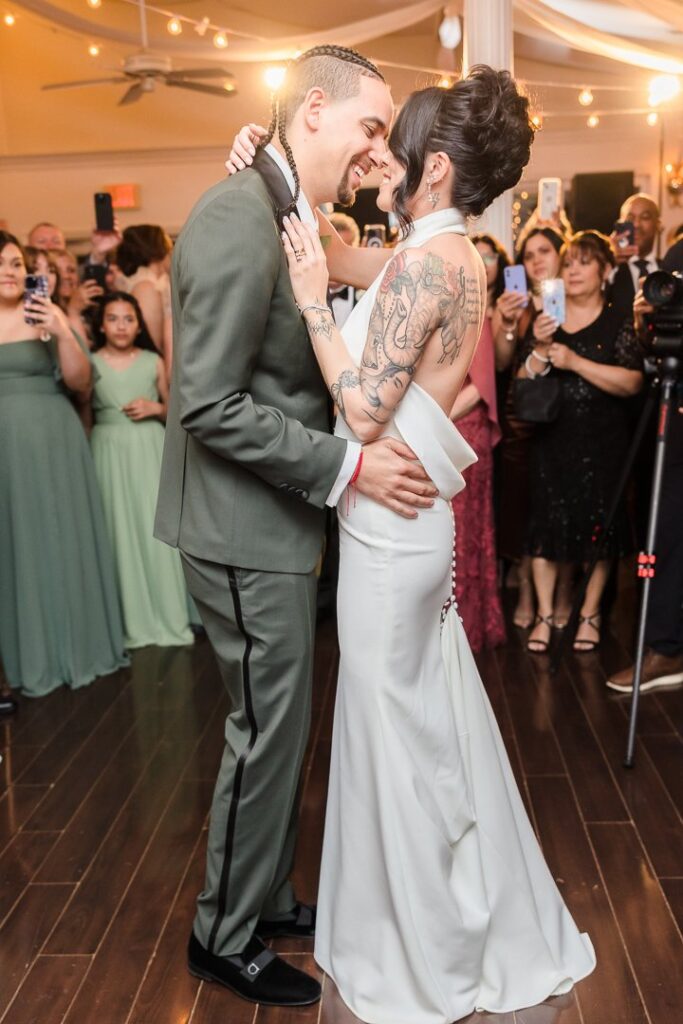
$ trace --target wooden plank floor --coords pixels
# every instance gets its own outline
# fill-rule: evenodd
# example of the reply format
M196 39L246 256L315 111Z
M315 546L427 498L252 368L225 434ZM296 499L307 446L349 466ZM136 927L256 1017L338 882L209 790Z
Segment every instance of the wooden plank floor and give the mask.
M76 693L63 690L38 701L22 701L19 716L0 725L0 1024L355 1024L329 980L325 980L322 1004L298 1011L257 1008L233 997L219 986L196 982L185 970L185 947L203 874L207 811L221 750L226 703L208 644L202 639L193 650L145 649L134 654L132 667ZM644 696L635 770L622 768L629 701L605 691L605 673L629 662L624 646L611 634L598 655L566 656L558 675L551 677L547 659L527 655L521 634L512 631L508 645L477 659L524 797L553 873L579 925L591 934L598 956L598 970L567 997L510 1015L473 1014L470 1021L504 1024L670 1024L683 1019L683 828L683 689ZM300 837L294 881L301 899L315 900L329 759L337 653L333 627L328 623L318 631L313 727L305 764ZM292 962L319 976L310 943L280 941L279 948ZM624 621L613 615L616 634L625 632Z

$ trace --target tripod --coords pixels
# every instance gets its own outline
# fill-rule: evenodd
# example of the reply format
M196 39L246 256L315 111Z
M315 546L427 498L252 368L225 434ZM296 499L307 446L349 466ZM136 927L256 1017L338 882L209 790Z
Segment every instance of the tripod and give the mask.
M556 673L568 636L573 634L589 581L604 549L606 539L622 498L653 407L657 390L660 394L658 413L655 459L645 549L638 555L638 577L644 580L639 611L632 701L629 722L628 742L624 765L629 768L633 767L635 740L645 644L645 636L651 585L656 573L655 544L659 514L661 490L669 426L674 406L674 396L682 367L680 358L667 355L656 359L655 370L635 434L603 524L596 528L593 539L594 546L590 562L580 582L566 629L551 662L551 672Z

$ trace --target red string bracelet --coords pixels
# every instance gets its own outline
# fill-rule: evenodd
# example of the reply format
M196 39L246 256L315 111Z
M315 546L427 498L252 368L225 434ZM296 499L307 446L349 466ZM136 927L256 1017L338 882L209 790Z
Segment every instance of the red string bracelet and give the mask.
M356 482L361 471L363 459L363 454L362 449L356 466L356 467L352 476L349 482L349 486L353 486Z

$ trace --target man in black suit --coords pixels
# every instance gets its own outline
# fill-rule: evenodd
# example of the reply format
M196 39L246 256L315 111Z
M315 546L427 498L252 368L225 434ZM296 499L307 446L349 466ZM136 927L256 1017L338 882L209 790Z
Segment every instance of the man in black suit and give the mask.
M679 391L679 400L675 402L670 422L660 501L660 509L656 542L657 566L651 589L645 638L646 645L641 686L641 692L683 684L683 531L680 526L683 521L683 394ZM634 666L632 665L608 679L608 688L629 694L633 688ZM662 261L665 270L683 272L683 240L679 240L669 250ZM653 312L639 289L634 306L634 319L639 333L644 327L643 315ZM649 462L651 475L653 450L646 441L642 446Z
M628 235L613 232L611 238L617 266L613 274L609 288L609 300L614 307L623 313L624 317L631 315L634 299L639 287L639 280L660 267L661 263L655 256L656 242L662 227L658 205L652 197L644 193L637 193L626 200L620 210L619 221L629 221L634 227L633 244L628 244Z

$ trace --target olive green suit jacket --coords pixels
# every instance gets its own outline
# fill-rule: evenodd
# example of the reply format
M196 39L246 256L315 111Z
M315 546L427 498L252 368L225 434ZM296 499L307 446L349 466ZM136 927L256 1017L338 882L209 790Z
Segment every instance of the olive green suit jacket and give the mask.
M175 246L172 269L174 361L154 536L196 557L247 569L307 573L314 567L321 551L325 503L343 463L347 442L330 434L328 396L303 322L295 304L276 217L277 208L291 203L291 194L281 172L267 154L259 154L260 172L253 168L215 184L196 204Z

